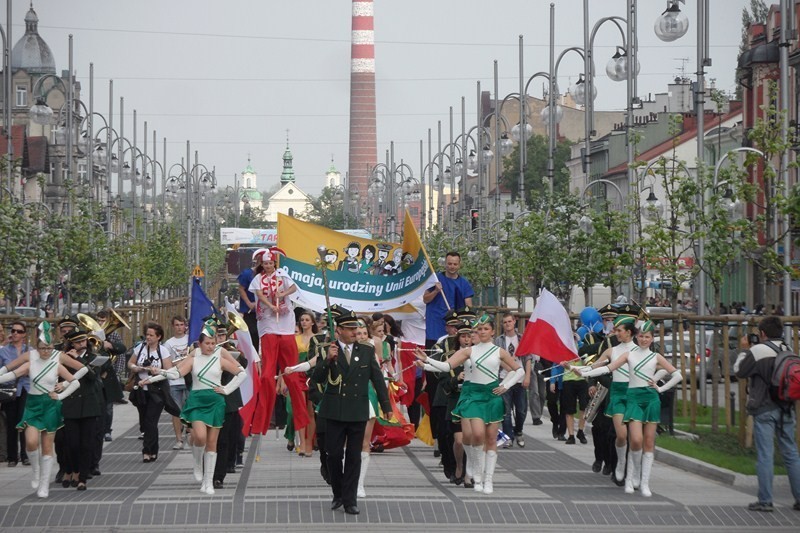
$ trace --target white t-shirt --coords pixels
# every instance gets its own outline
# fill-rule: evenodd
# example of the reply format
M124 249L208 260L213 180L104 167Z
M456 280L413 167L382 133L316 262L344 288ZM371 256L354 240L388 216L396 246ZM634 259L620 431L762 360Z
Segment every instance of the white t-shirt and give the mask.
M400 325L402 334L402 340L411 343L421 346L425 346L426 336L426 329L425 306L421 297L409 303L414 306L416 312L411 316L402 320Z
M173 337L164 342L164 345L172 358L174 363L175 359L183 358L186 354L188 346L188 334L181 337ZM184 377L180 377L179 379L169 380L170 385L181 385L185 386L186 382Z
M286 312L282 314L277 314L270 308L264 305L257 296L256 313L259 337L266 334L295 335L295 316L293 312L293 305L291 301L288 297L283 297L283 302L285 305ZM256 295L260 292L265 293L269 297L269 289L265 290L262 286L262 281L266 276L263 274L259 274L254 278L249 287L249 291ZM281 283L279 290L285 291L296 284L288 277L276 271L275 276Z

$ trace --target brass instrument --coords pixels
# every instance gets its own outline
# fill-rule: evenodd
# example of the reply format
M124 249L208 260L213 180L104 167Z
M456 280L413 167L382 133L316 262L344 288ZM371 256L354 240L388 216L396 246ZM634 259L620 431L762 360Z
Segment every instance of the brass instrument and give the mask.
M238 312L232 311L227 311L227 317L228 321L227 332L228 337L230 337L237 331L249 332L249 329L242 316Z
M76 314L77 320L83 329L87 330L87 342L91 348L95 350L103 345L106 338L106 333L97 321L89 315L81 313Z
M110 315L106 323L103 327L106 337L121 327L128 329L130 329L129 325L116 311L112 309L108 309Z
M599 407L602 403L608 394L609 389L598 383L596 387L596 391L589 404L584 412L584 418L586 421L591 423L596 417L599 411Z

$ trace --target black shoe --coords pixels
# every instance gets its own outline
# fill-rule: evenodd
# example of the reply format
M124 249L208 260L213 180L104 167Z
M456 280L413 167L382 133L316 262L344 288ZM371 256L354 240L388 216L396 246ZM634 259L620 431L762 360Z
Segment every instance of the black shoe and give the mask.
M236 465L236 466L241 467L243 466L243 458L242 454L237 454Z
M213 480L213 485L214 489L222 489L224 488L223 481L219 480Z
M455 477L453 482L454 482L455 485L460 485L464 483L464 476L460 476L462 477Z
M90 474L93 476L99 476L101 475L101 471L97 468L95 468L91 470Z
M124 405L129 403L129 401L124 399L119 400L112 402L119 405Z
M138 436L138 440L144 440L144 433L141 433L139 437Z
M61 483L62 487L65 488L69 488L71 485L71 481L67 479L63 479Z
M77 485L77 490L79 491L83 491L87 490L87 487L85 482L79 482Z
M800 511L800 501L796 501L793 506L793 510L798 511Z
M587 444L588 441L587 440L583 431L584 430L578 430L577 435L577 437L581 444Z
M230 466L226 469L226 473L233 474L237 473L236 472L236 470L235 466Z
M60 483L63 481L64 473L63 471L59 470L56 475L55 479L55 483L59 484Z
M294 443L295 442L289 442L286 447L289 452L293 451L295 446Z
M602 467L602 462L600 461L595 461L592 465L592 470L594 473L598 473L601 471Z
M559 435L557 438L558 441L565 442L567 439L565 435Z
M331 510L336 510L341 507L342 507L343 504L342 500L337 498L338 499L333 499L333 500L331 504Z
M29 466L31 465L30 461L27 457L23 457L25 458L22 458L22 464L25 466Z
M534 419L532 423L535 426L542 425L543 423L543 421L542 420L537 418L538 419Z
M385 451L385 447L382 443L378 443L373 446L371 446L371 451L375 453L382 453Z
M435 458L439 458L441 455L441 451L439 449L435 449L433 452L433 454Z
M566 439L565 444L570 445L574 445L576 442L575 437L571 435ZM560 438L559 440L561 440Z
M552 429L552 435L554 439L558 439L559 435L559 432L557 426L554 425Z
M774 512L774 507L772 503L764 503L757 501L748 505L748 509L751 511L768 512Z
M606 463L603 467L602 470L602 475L607 476L611 474L613 470L612 466Z
M9 460L8 462L8 466L9 468L18 466L17 465L17 461L15 460Z
M622 487L625 483L624 478L619 480L617 478L616 480L615 471L612 470L611 477L612 482L616 485Z
M357 506L353 505L354 506L345 506L344 508L344 512L348 514L355 515L361 514Z
M74 488L79 487L80 483L78 480L74 479L70 481L70 486ZM85 483L84 484L85 486Z
M465 478L463 484L464 488L471 489L469 488L474 488L474 481L472 478L466 479L468 478Z

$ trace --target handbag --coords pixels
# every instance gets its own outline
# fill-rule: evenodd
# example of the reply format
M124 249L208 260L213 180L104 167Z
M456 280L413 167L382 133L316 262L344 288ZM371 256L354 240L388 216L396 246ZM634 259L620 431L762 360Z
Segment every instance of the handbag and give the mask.
M124 392L133 392L135 386L138 382L138 373L131 373L128 378L123 388Z

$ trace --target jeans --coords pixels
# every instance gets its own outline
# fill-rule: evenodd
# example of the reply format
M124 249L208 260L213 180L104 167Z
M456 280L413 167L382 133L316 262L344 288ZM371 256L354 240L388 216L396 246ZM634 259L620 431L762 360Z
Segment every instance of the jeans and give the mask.
M782 416L780 408L774 409L754 416L754 441L757 455L758 499L760 503L773 503L772 487L774 468L774 438L777 433L778 443L778 448L786 468L791 488L795 501L800 502L800 458L795 440L795 419L794 412Z
M502 396L505 404L505 415L503 421L503 432L510 437L522 435L524 422L527 416L528 407L527 402L526 391L519 382L506 391ZM514 421L512 427L512 406L514 413Z
M543 409L546 402L547 387L544 379L544 375L537 372L544 368L539 361L532 365L530 384L528 388L528 396L529 410L532 420L542 419Z

